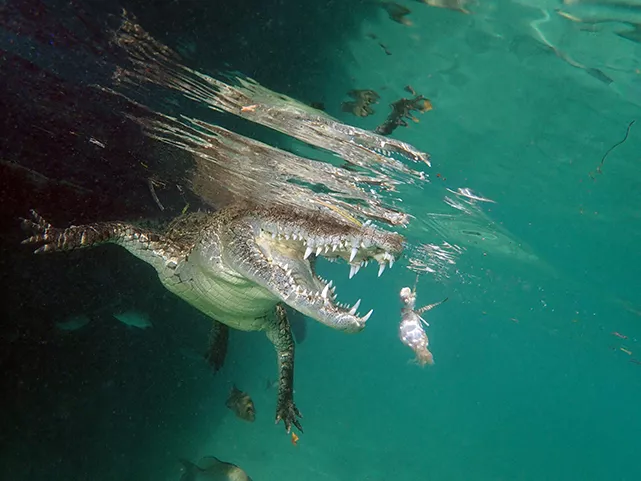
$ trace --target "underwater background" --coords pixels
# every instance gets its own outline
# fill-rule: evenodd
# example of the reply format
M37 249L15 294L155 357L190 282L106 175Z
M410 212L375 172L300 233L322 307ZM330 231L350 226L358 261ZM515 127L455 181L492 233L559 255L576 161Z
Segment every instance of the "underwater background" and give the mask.
M387 2L255 0L206 2L179 0L129 2L6 0L0 2L1 103L0 176L0 279L3 295L1 337L0 480L180 480L182 460L214 456L242 467L255 480L435 481L444 480L641 480L641 345L641 254L641 59L641 2L503 0L467 2L398 1L412 12L394 22ZM178 51L196 70L237 69L270 89L306 103L322 104L328 114L348 124L372 131L385 120L391 103L408 95L406 86L430 99L433 108L390 135L431 154L430 182L423 190L400 187L397 196L414 218L405 232L416 243L428 244L438 237L457 247L454 263L421 275L417 289L419 305L449 300L426 315L434 365L422 368L410 362L414 354L398 340L399 289L414 285L416 274L405 259L379 277L371 265L350 280L348 266L318 261L318 272L338 284L342 301L359 300L375 311L363 333L347 336L308 319L306 336L296 344L296 400L305 430L296 444L273 419L276 392L268 386L276 374L273 348L261 333L233 331L225 368L214 376L203 358L210 326L208 318L164 290L152 268L113 245L65 255L36 256L21 241L20 219L33 207L56 226L99 220L166 218L180 214L181 194L168 192L162 213L152 199L137 159L149 154L151 142L122 122L114 104L102 103L83 88L107 77L100 48L80 54L74 47L98 36L91 22L119 13L124 6L155 39ZM302 149L261 126L220 115L213 121L286 150ZM447 215L441 196L466 186L488 201L475 205L473 217ZM224 405L233 383L252 396L258 413L254 424L241 421ZM372 89L381 96L371 116L361 118L341 108L353 89ZM80 141L75 131L93 132L95 142ZM108 154L94 142L116 144Z

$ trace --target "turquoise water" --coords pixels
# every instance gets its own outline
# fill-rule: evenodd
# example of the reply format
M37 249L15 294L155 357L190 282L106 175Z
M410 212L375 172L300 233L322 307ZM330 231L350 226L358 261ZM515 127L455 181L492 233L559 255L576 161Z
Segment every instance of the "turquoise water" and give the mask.
M147 313L154 326L143 331L101 318L74 332L52 332L34 356L49 356L47 371L40 374L15 420L4 420L3 479L179 480L181 459L213 455L243 467L255 480L393 481L640 480L641 393L641 303L639 288L641 225L640 43L615 34L628 29L641 5L616 6L528 0L480 2L468 6L470 15L408 1L412 26L392 22L381 9L363 19L340 48L333 48L313 96L323 99L329 113L346 123L373 130L387 115L388 104L406 95L406 84L430 99L434 108L392 135L432 154L431 185L401 190L402 206L415 217L406 232L414 244L441 242L427 222L430 213L445 211L445 190L466 187L494 202L479 203L475 222L447 224L445 238L462 249L454 264L435 274L423 273L418 284L418 304L450 300L427 314L434 366L418 367L397 336L400 288L414 284L415 274L401 261L378 280L373 265L348 280L349 267L319 262L319 274L336 282L341 301L363 300L362 312L375 308L365 332L347 336L309 321L307 339L297 346L295 389L305 431L295 447L281 425L273 426L276 393L264 385L277 374L273 349L262 334L233 332L226 367L215 378L200 358L210 325L205 317L164 292L149 268L113 246L56 261L55 269L69 273L61 292L107 304L105 289L124 303ZM382 95L374 116L362 119L341 111L347 89L372 88ZM224 405L232 382L252 395L258 412L255 424L240 422ZM624 136L633 119L627 140L610 152L597 174L603 155ZM390 52L387 56L367 34L373 31ZM618 21L587 23L598 14ZM574 22L554 9L584 20Z

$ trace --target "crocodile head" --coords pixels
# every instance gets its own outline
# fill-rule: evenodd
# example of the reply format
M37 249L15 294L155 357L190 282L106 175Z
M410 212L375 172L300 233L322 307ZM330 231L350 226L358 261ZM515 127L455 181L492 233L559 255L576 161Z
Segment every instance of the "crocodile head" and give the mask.
M363 329L372 312L359 317L358 310L360 300L352 307L337 302L333 281L327 281L316 274L314 264L317 257L324 257L330 260L346 262L350 267L350 278L364 265L372 261L379 265L379 276L402 252L404 239L401 235L387 231L370 224L362 224L348 217L337 217L320 211L310 212L278 207L254 207L237 212L229 217L223 228L223 261L241 275L268 290L277 298L296 310L330 327L349 332L357 332Z

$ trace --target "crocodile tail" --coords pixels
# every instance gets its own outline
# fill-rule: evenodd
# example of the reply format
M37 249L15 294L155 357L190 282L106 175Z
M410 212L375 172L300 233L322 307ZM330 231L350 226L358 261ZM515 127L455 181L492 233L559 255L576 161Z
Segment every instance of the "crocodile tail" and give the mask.
M71 227L64 229L54 227L35 211L31 210L31 219L22 219L22 227L34 235L22 241L22 244L43 244L33 252L40 253L74 250L80 248L90 247L106 243L123 243L128 240L136 240L144 242L154 242L158 236L154 234L140 231L132 226L116 222L106 223L97 223Z

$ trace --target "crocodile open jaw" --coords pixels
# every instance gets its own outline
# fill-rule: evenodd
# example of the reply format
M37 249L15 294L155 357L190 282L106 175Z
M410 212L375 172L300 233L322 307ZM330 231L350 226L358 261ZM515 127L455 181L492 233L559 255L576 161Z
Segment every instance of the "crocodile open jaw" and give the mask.
M309 224L303 219L292 219L288 222L279 222L263 219L253 224L255 242L260 252L269 262L272 270L280 271L270 279L257 279L262 285L270 290L292 308L322 323L337 329L349 332L357 332L363 329L373 310L359 316L360 298L352 307L337 302L333 281L328 281L316 275L314 267L316 258L324 257L330 260L344 259L350 267L349 278L353 277L361 267L371 262L378 264L378 276L382 274L387 266L391 267L402 250L403 237L368 224L343 223L337 222L338 225Z

